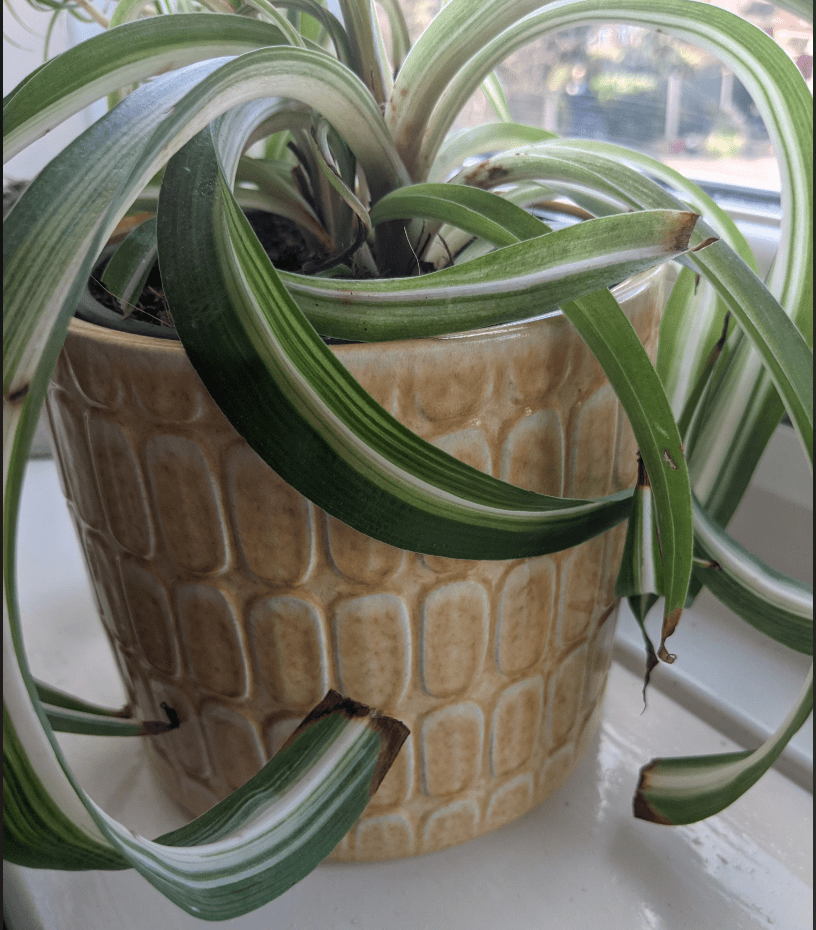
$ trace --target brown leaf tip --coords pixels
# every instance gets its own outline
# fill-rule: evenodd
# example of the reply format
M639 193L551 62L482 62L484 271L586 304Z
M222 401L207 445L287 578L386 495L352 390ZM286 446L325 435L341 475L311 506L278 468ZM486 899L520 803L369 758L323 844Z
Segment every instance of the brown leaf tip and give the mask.
M280 748L282 750L288 747L305 729L324 717L338 712L350 719L364 719L366 726L380 736L381 746L376 766L370 783L369 792L373 795L393 763L400 749L410 732L407 726L397 719L389 717L365 704L343 696L334 690L329 690L324 698L306 717Z
M641 769L638 785L633 801L633 811L635 818L663 825L671 826L672 822L652 806L647 799L646 794L650 789L651 773L657 762L653 761Z
M399 720L374 712L369 719L369 727L381 736L381 747L376 767L370 783L369 789L371 796L375 793L383 779L391 767L410 732L409 728Z
M690 250L692 252L696 252L701 250L719 241L718 237L713 236L706 239L702 242Z
M668 652L665 646L665 642L675 631L683 612L683 607L676 607L669 614L664 616L661 633L662 633L660 646L658 652L660 659L668 664L672 664L676 660L677 656Z
M160 706L167 716L169 723L169 729L174 729L180 727L180 719L178 713L170 706L165 702L161 702Z
M671 244L673 251L686 251L689 247L689 241L694 228L699 217L699 214L688 211L682 211L680 217L680 222L677 227L674 234L674 240Z
M642 690L643 708L641 714L647 710L647 690L650 683L651 675L654 669L660 664L652 645L651 640L648 640L647 649L647 656L646 667L644 675Z
M12 404L17 404L23 401L27 395L30 389L30 384L27 383L18 388L11 390L6 396L6 401Z
M141 722L140 729L140 735L148 736L164 734L176 728L177 725L161 721L156 721L150 720Z
M662 631L664 641L675 632L681 618L683 611L683 607L676 607L664 618Z
M668 652L663 643L661 643L658 650L658 654L660 659L667 664L672 664L677 660L677 655Z
M637 457L638 466L637 481L637 488L644 489L650 488L650 482L648 474L639 451Z

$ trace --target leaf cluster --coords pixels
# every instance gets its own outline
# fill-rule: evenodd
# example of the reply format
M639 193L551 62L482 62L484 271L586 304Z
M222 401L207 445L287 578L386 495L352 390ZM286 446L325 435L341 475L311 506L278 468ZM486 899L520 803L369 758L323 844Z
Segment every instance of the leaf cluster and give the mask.
M108 96L110 110L40 173L6 219L4 245L5 628L9 644L4 690L18 860L65 867L90 849L112 868L128 862L190 913L213 918L238 914L289 887L283 880L247 897L253 868L281 851L314 864L328 849L309 842L304 822L335 822L335 843L362 808L389 736L334 703L285 758L181 835L153 841L135 837L98 810L76 782L53 736L52 726L91 727L100 709L56 703L28 675L19 632L13 567L18 491L36 419L71 316L103 247L123 222L133 227L106 270L105 282L127 317L156 259L180 340L208 389L254 449L296 488L342 521L401 548L468 558L511 558L571 547L630 516L618 593L630 598L641 622L659 595L665 604L660 656L689 596L704 583L750 623L799 650L812 619L812 596L738 548L724 530L784 409L812 457L812 109L802 76L768 36L731 13L685 0L587 0L451 0L412 46L398 0L339 0L340 18L318 0L205 0L187 7L119 0L103 32L30 74L4 101L4 158L8 158L93 101ZM558 307L567 315L603 367L634 429L643 465L638 489L595 501L565 500L526 492L469 468L404 429L347 374L320 337L377 341L437 335L525 319ZM733 222L692 182L638 153L605 143L563 139L513 121L494 69L518 47L598 20L599 16L689 40L729 65L752 94L780 159L784 219L779 256L765 282ZM764 746L742 755L654 763L644 775L634 812L659 822L687 822L719 811L766 771L813 705L808 683L796 708ZM669 261L681 267L663 318L656 367L612 294L615 283ZM245 210L262 210L296 226L308 254L298 273L275 270L246 219ZM499 122L450 135L455 115L480 86L494 105ZM330 801L292 802L301 779L316 777ZM239 824L256 823L251 841ZM107 730L133 731L106 719Z

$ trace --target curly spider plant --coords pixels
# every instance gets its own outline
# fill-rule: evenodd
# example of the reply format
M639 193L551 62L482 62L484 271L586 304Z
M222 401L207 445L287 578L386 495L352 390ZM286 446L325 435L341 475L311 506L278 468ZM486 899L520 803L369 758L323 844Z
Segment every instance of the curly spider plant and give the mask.
M4 157L9 158L72 114L107 94L109 110L42 171L6 221L4 303L4 741L7 856L18 863L51 868L134 868L187 911L212 920L234 916L261 905L302 877L337 841L366 804L387 735L334 704L242 789L185 828L152 841L127 831L85 796L62 755L52 731L139 728L32 680L22 647L14 581L14 541L21 480L37 416L73 310L105 243L126 213L156 214L138 227L112 260L105 282L125 306L134 300L156 255L178 335L208 390L253 448L292 486L339 519L394 546L462 558L509 559L573 546L629 515L629 533L618 585L641 621L659 594L665 599L661 656L689 595L704 584L750 623L792 648L810 652L811 592L754 559L723 532L784 410L812 456L812 117L810 96L798 70L768 36L731 13L688 0L451 0L412 47L397 0L381 2L392 40L388 50L371 0L340 0L341 21L317 0L201 0L169 14L160 1L118 0L106 30L34 71L4 101ZM630 419L643 461L643 479L634 491L595 501L557 499L526 492L463 465L401 427L347 375L320 337L373 341L436 335L523 319L532 307L562 309L598 359ZM698 44L719 57L749 90L767 126L781 168L783 220L780 252L764 283L745 242L727 216L689 180L642 155L610 144L557 137L510 121L492 70L516 48L545 34L599 20L651 27ZM664 823L688 823L719 811L761 777L812 709L811 676L796 707L771 738L755 751L654 762L644 770L635 803L636 815ZM656 369L608 288L630 275L671 259L681 266L662 324ZM270 211L297 224L310 254L299 274L275 271L241 209ZM484 83L503 119L451 136L451 122L472 93ZM526 208L543 198L579 207L586 220L551 229ZM314 838L315 820L334 825Z

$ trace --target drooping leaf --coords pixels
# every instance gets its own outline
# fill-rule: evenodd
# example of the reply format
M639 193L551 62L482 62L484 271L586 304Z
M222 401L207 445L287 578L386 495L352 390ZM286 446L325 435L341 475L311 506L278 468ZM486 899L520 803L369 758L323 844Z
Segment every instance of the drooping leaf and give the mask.
M651 673L658 664L658 657L645 625L646 616L663 591L662 559L659 549L652 506L652 495L647 473L640 455L638 461L638 479L634 493L620 569L615 588L616 597L625 597L640 628L646 652L646 668L644 674L643 690L644 704Z
M642 769L633 807L636 817L661 824L674 825L693 823L719 813L754 785L773 764L789 741L811 714L813 705L813 670L811 666L800 696L788 717L768 740L756 750L703 756L655 759Z
M713 230L701 220L692 235L692 250L685 258L700 270L712 284L727 308L746 333L785 404L808 456L812 458L812 352L796 324L744 261L721 240L711 244ZM568 141L555 140L539 144L528 152L519 151L489 160L461 175L461 181L487 187L528 178L543 179L562 178L606 191L616 196L624 203L641 209L659 206L680 208L683 203L645 176L626 165L586 151L587 143L576 145ZM730 395L739 400L740 418L751 415L742 410L744 395ZM713 469L720 460L714 455L705 465ZM797 313L803 312L798 301L793 304Z
M231 798L211 816L202 835L197 837L195 825L185 837L194 842L213 834L212 816L235 828L254 818L257 828L248 840L240 831L204 851L169 847L134 835L103 813L82 790L62 756L27 669L20 637L14 578L14 540L22 474L46 388L79 289L85 284L94 256L132 200L184 138L184 127L198 120L200 128L233 102L234 79L228 78L219 103L207 98L213 87L177 106L189 89L218 71L219 61L193 66L180 78L175 74L139 89L60 155L57 166L46 169L8 219L4 244L6 262L4 332L4 795L6 802L7 858L28 866L71 868L121 868L131 863L168 896L190 912L214 920L247 912L289 887L339 840L366 804L378 764L394 756L382 748L394 738L341 709L324 718L334 722L293 747L287 761L272 762L251 785ZM301 787L293 783L291 759L307 759L312 770L302 775L324 801L309 800L298 811L265 806L276 783L286 797L302 795ZM40 277L25 274L30 246L40 252L50 241L49 264ZM62 169L78 180L72 189L74 203L65 205L60 198ZM255 74L245 86L250 98L269 92ZM289 857L292 867L279 868L275 848ZM88 209L77 213L69 209L84 201ZM273 108L258 106L259 120ZM112 179L103 168L117 167ZM267 862L259 873L256 858ZM306 830L300 811L307 815Z
M518 489L469 467L415 436L378 406L339 363L298 310L226 188L220 183L212 144L204 134L170 165L159 218L159 247L168 282L185 279L184 266L196 267L198 287L176 291L170 283L167 296L183 342L210 392L255 449L278 473L324 509L362 531L400 547L457 557L503 558L553 548L619 521L628 507L628 492L597 503L551 498ZM210 218L198 226L209 231L191 243L183 232L190 215ZM300 450L296 461L286 454L276 436L283 435ZM250 415L255 408L267 411L262 424ZM338 478L336 487L324 482L327 470Z
M243 52L264 46L285 43L285 38L275 26L242 17L201 13L197 14L174 14L127 24L94 37L54 58L19 86L11 100L4 104L4 162L64 120L108 93L153 75L199 61Z

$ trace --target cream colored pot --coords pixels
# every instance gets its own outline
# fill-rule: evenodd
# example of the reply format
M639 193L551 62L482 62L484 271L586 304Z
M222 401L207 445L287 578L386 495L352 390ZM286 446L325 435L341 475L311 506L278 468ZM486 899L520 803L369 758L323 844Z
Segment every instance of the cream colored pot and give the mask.
M47 398L63 486L84 549L98 604L133 706L140 717L164 720L163 701L181 718L178 730L144 740L169 795L190 813L200 813L248 779L330 687L405 721L412 733L364 816L332 855L335 860L357 861L418 855L470 840L521 815L556 789L576 765L598 727L614 627L614 584L625 533L623 525L581 546L549 556L506 562L457 561L398 550L363 536L320 511L284 483L256 456L215 407L177 342L129 335L74 320ZM594 498L634 484L637 453L630 428L602 371L567 320L558 313L534 321L449 338L335 347L337 357L386 408L417 433L466 462L520 486L553 495ZM654 353L663 292L660 272L639 276L616 293L647 348Z

